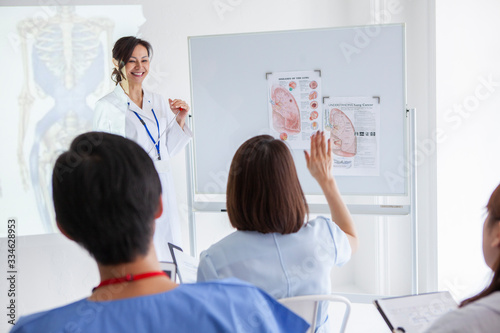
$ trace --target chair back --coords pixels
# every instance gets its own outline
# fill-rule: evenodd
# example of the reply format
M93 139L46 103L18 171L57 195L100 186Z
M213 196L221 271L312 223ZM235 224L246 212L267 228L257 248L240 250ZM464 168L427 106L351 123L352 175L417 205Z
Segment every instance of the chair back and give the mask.
M317 325L316 320L317 318L318 308L321 301L336 302L343 303L345 307L342 324L341 323L340 332L344 333L349 315L350 315L351 305L350 301L345 297L334 295L306 295L302 296L279 299L278 301L285 306L308 322L311 325L307 333L314 333Z

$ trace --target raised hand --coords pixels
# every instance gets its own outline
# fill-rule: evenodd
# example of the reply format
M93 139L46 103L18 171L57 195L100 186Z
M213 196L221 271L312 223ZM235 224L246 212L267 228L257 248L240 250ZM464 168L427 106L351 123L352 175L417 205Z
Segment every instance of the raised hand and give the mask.
M179 99L169 99L169 103L171 111L176 115L176 120L182 128L184 127L185 119L190 109L188 104L184 101Z
M327 145L323 132L319 131L311 136L311 150L309 154L306 150L305 155L308 168L311 174L318 182L327 200L330 210L332 220L345 232L353 252L358 248L358 240L356 230L351 216L341 196L332 173L332 165L333 159L330 139Z
M332 169L333 156L332 158L331 139L326 140L324 134L323 132L318 131L311 136L311 146L310 153L304 150L307 166L311 174L320 184L333 178ZM326 145L327 140L328 142Z

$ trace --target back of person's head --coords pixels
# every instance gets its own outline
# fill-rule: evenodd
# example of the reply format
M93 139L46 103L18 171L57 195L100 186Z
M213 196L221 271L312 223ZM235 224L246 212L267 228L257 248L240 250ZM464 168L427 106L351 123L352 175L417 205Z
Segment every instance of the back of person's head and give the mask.
M500 253L500 249L492 250L491 248L492 244L489 244L494 237L499 237L500 227L500 185L498 185L491 195L486 207L488 213L483 230L483 253L487 264L493 271L493 277L490 285L477 295L463 301L459 306L463 306L487 296L496 291L500 291L500 254L498 254L494 257L490 258L491 255L495 256L495 253Z
M152 47L150 43L142 39L130 36L120 38L116 41L112 50L112 57L117 61L119 69L115 68L112 73L112 80L117 84L123 80L124 78L121 72L122 69L131 57L134 50L137 45L142 45L147 49L148 53L148 57L152 58L151 57L153 52Z
M257 231L263 233L270 233L274 232L285 234L297 232L301 228L308 213L308 206L298 178L294 162L290 151L286 144L268 135L260 135L252 138L243 143L234 155L229 172L227 188L227 209L231 225L239 230Z
M85 248L101 264L110 265L130 262L148 252L154 230L154 220L159 208L161 189L160 181L151 158L137 143L120 136L99 132L91 132L80 135L74 139L68 151L60 155L56 162L52 175L53 197L57 223L65 234Z

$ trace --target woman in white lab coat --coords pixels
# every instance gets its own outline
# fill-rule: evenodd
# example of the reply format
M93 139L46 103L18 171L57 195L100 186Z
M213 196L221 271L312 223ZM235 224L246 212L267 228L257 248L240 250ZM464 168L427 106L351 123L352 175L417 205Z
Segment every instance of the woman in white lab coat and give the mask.
M115 67L112 77L116 84L116 89L96 102L93 124L94 130L107 132L121 135L135 141L145 149L154 161L161 180L164 206L164 213L156 222L154 241L159 261L172 261L168 247L168 242L181 246L181 234L172 176L169 165L169 159L184 148L193 135L185 122L189 107L185 101L177 99L169 99L167 103L161 95L144 90L142 84L149 71L150 59L152 52L152 47L148 42L134 37L122 37L115 44L113 48L113 63Z

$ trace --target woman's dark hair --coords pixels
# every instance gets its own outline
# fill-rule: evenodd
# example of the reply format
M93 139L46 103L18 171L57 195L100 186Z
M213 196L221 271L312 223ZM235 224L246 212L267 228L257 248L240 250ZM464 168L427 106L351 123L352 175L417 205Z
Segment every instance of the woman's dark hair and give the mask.
M100 263L106 265L113 265L130 262L147 254L154 231L155 215L158 211L161 192L161 183L151 158L137 143L120 136L99 132L90 132L78 136L72 143L68 151L58 157L52 175L53 198L57 222L60 227L69 237L82 246Z
M500 290L500 257L498 257L494 265L493 270L493 277L491 283L482 291L478 294L474 296L463 301L460 305L460 308L468 304L478 300ZM500 184L493 192L486 207L488 212L487 223L485 231L492 229L496 223L500 223Z
M292 156L286 144L268 135L260 135L252 138L243 143L234 155L229 172L227 188L227 209L231 225L239 230L257 231L263 233L271 233L275 232L283 234L295 233L301 228L308 213L307 203L299 181Z
M123 37L116 41L113 48L112 52L112 56L118 63L118 69L115 67L111 75L112 80L117 84L123 80L123 76L121 72L123 68L132 55L134 50L137 45L141 45L145 47L148 51L148 55L151 59L153 50L150 43L144 40L131 36L126 36L128 37Z

